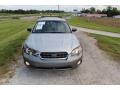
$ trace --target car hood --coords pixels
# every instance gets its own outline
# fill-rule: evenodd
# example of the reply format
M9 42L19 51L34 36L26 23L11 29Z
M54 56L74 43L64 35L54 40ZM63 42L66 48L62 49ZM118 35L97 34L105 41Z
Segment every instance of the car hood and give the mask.
M60 34L62 33L58 34L50 33L45 34L41 33L42 34L35 33L34 35L34 33L30 35L29 36L26 41L25 43L29 46L28 47L32 48L41 52L66 52L71 53L72 50L78 46L79 46L79 42L74 34L70 33L66 33Z

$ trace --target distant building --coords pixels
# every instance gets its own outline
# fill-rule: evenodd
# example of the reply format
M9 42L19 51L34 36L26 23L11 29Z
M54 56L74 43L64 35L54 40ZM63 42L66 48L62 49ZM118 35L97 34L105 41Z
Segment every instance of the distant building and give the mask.
M72 15L75 16L80 16L81 14L81 12L76 9L74 9Z
M114 18L120 18L120 15L116 15L114 16L112 17Z
M92 14L82 13L81 16L90 17L95 17L99 18L103 17L107 17L107 14Z

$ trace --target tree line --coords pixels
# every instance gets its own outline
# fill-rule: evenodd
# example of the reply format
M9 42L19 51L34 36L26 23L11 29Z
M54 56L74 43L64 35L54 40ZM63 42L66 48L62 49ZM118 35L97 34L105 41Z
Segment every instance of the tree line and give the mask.
M115 15L120 15L120 9L119 11L116 7L108 6L107 8L102 10L98 9L96 9L93 7L92 7L88 9L83 8L81 11L81 13L87 13L94 14L92 13L101 14L107 14L108 17L111 17Z
M63 13L65 11L59 10L40 10L42 11L38 10L25 10L21 9L15 10L11 10L1 9L0 12L1 13L15 14L31 14L44 13Z

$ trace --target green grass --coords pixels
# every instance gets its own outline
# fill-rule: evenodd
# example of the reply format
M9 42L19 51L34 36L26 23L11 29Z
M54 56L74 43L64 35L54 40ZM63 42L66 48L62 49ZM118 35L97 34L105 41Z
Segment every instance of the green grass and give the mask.
M68 20L69 24L73 25L74 26L82 27L92 29L103 31L112 32L116 33L120 33L120 28L118 27L109 26L100 24L93 22L89 21L86 19L82 17L72 17L72 18Z
M90 35L96 38L98 42L98 46L105 51L111 56L113 56L114 59L119 61L120 59L120 38L115 38L101 35L91 34Z
M26 30L27 27L31 27L33 25L34 21L29 21L31 20L26 21L24 20L8 19L9 20L0 21L0 68L9 66L10 63L15 60L15 57L14 56L21 51L21 47L23 42L28 34L28 32ZM0 74L2 73L1 71Z

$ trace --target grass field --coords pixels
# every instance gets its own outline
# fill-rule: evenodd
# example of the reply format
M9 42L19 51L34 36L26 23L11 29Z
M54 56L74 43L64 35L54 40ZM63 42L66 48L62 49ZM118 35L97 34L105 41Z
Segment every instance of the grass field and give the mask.
M33 25L34 21L35 20L31 21L30 20L26 21L28 20L12 19L7 19L0 21L0 74L1 74L7 71L7 70L6 66L7 68L11 62L15 60L14 56L20 52L21 51L21 47L24 40L28 34L28 32L26 30L27 27L31 27Z
M97 43L99 47L105 51L111 56L113 56L114 59L120 62L120 38L116 38L105 36L93 34L89 34L92 36L96 38L98 42L99 43Z
M118 33L120 33L120 19L116 20L118 19L104 19L106 18L100 19L93 19L81 17L73 17L67 21L69 22L69 23L74 26L82 27L92 29L104 31Z

